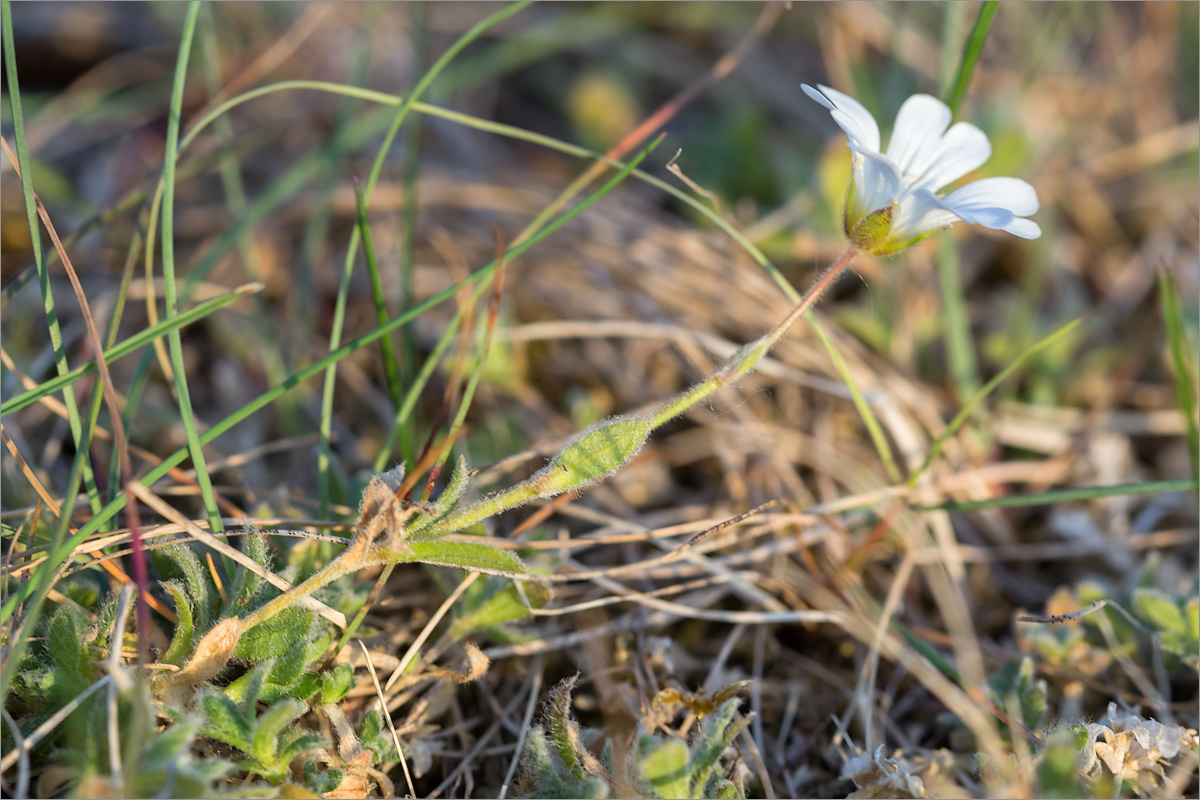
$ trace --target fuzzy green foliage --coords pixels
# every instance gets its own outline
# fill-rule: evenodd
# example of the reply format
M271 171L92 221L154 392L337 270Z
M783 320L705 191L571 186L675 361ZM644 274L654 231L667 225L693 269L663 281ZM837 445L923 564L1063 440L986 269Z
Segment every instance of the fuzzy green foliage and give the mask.
M25 736L89 688L96 679L88 646L97 641L98 627L89 627L85 619L72 606L64 605L58 608L42 627L42 647L27 654L18 667L12 684L14 693L23 701L28 711L16 719ZM98 702L93 695L80 705L54 733L41 743L44 749L65 733L71 742L87 738L91 716ZM6 725L3 734L3 743L6 750L15 744Z
M396 750L394 741L390 732L384 724L382 718L377 709L373 708L366 712L360 725L357 735L360 743L375 754L375 763L398 760L399 756Z
M1081 750L1087 742L1088 735L1086 727L1082 725L1068 726L1063 725L1047 736L1037 771L1039 787L1038 796L1044 798L1074 798L1090 796L1083 783L1078 766L1078 759Z
M511 640L519 638L514 629L509 623L528 617L530 608L543 608L551 598L551 590L546 584L526 582L519 589L514 581L496 577L483 581L476 581L466 592L454 609L454 620L449 628L448 637L458 640L473 632L483 630L502 640Z
M1047 686L1045 681L1037 678L1032 659L1026 657L1018 664L1006 663L995 673L988 678L988 691L994 703L1012 713L1015 709L1011 708L1010 698L1015 697L1019 706L1020 722L1031 731L1037 732L1045 720L1047 704Z
M1022 629L1022 636L1028 648L1052 664L1094 674L1109 663L1113 642L1106 635L1106 631L1125 654L1135 656L1143 643L1161 649L1165 666L1171 672L1182 670L1200 671L1200 584L1194 581L1186 592L1170 592L1156 585L1158 560L1150 557L1130 589L1120 590L1097 581L1083 581L1072 590L1060 589L1047 605L1046 616L1053 617L1085 608L1103 600L1107 606L1076 620L1063 623L1026 625Z
M288 767L294 759L316 749L328 746L329 742L322 736L307 733L291 724L309 709L304 702L290 697L282 698L259 713L256 707L273 664L269 662L255 668L239 693L240 701L232 699L227 693L211 693L200 699L204 717L204 733L247 754L251 758L237 763L239 767L257 772L273 783L278 784L286 780Z
M749 723L750 717L735 720L740 701L735 697L726 700L702 719L699 729L690 744L680 736L640 733L632 750L623 760L627 775L617 776L612 740L607 741L601 758L596 758L585 743L584 733L571 714L571 693L578 676L563 681L551 691L545 726L539 725L532 730L523 755L527 796L549 798L601 798L630 795L651 798L744 798L744 789L737 780L728 777L720 761L733 740Z
M1139 588L1134 591L1132 601L1132 612L1157 634L1159 643L1168 662L1168 666L1182 665L1194 670L1200 669L1200 596L1171 596L1157 589Z

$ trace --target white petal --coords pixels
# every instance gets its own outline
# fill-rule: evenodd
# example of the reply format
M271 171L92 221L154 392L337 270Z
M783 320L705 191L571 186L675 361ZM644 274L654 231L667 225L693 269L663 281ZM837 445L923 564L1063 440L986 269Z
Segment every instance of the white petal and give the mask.
M1004 231L1022 238L1031 240L1039 238L1042 232L1037 223L1025 218L1016 217L1007 225L1002 228Z
M880 152L880 137L877 123L869 111L856 100L831 88L819 84L817 89L802 83L802 88L808 96L830 110L835 121L851 139L853 143L862 148Z
M926 190L920 190L907 196L901 201L899 212L894 216L891 230L893 239L904 240L929 231L948 227L960 218L944 207L937 196Z
M931 96L917 93L906 100L899 111L887 151L887 157L896 164L902 174L917 174L931 163L952 116L950 109L942 102Z
M937 149L932 154L928 163L914 162L911 172L918 176L916 184L935 191L983 165L990 158L991 148L986 135L977 127L969 123L959 122L952 126L942 138Z
M1008 177L995 177L982 179L968 184L951 193L944 201L947 206L968 210L988 208L1004 209L1017 216L1025 216L1035 213L1039 207L1035 190L1031 185L1020 179Z
M937 204L964 221L1003 231L1028 239L1038 238L1041 234L1040 226L1030 220L1024 219L1018 215L1032 213L1037 210L1036 194L1031 186L1023 181L1012 178L991 178L971 183L942 199L924 189L918 189L914 194Z
M901 178L895 167L888 159L877 152L853 147L853 167L855 187L855 207L861 216L876 210L890 206L896 198L901 186Z

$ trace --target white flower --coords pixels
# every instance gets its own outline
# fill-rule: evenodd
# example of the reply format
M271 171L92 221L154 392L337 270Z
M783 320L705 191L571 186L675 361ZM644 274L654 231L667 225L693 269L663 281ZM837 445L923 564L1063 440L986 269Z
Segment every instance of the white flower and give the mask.
M878 255L896 253L960 220L1008 232L1026 239L1038 238L1042 232L1036 222L1023 218L1037 211L1039 206L1034 187L1021 179L1003 177L987 178L969 183L942 198L935 192L984 164L992 152L985 133L965 121L950 126L952 113L946 105L932 96L919 93L908 98L900 109L886 153L882 152L879 129L874 117L856 100L827 86L801 86L806 94L829 110L835 121L848 136L853 156L853 177L846 201L844 224L847 235L860 250Z

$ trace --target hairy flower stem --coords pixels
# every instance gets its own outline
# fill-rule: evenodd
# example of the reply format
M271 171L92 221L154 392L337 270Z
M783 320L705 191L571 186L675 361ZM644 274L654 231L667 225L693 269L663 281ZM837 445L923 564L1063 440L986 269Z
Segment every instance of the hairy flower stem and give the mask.
M546 467L521 483L483 499L474 505L447 517L422 535L431 538L464 529L486 518L534 499L551 497L569 491L577 491L616 472L635 454L650 432L750 371L801 316L808 312L852 262L859 251L851 247L821 275L784 319L766 335L748 344L728 359L714 373L658 411L635 417L619 417L602 422L574 437Z
M537 498L547 498L584 488L619 471L635 455L653 430L749 372L802 315L809 311L852 262L858 251L852 247L826 270L780 323L764 336L744 346L704 380L657 411L637 416L618 417L603 421L575 435L545 467L526 480L448 516L412 537L411 542L432 541ZM347 549L325 568L247 616L240 625L243 633L340 577L369 566L419 560L405 540L403 511L394 496L395 486L390 486L379 495L388 501L380 505L368 489L357 534Z
M852 247L823 272L798 303L780 323L766 335L748 344L726 361L718 370L651 417L653 426L658 427L725 386L735 381L754 367L760 358L784 336L797 319L810 310L824 293L832 286L859 252Z
M247 616L241 623L241 632L245 631L283 611L302 598L310 595L337 579L357 570L373 565L374 561L370 558L372 546L371 537L361 532L340 555L320 570L301 583L268 602Z

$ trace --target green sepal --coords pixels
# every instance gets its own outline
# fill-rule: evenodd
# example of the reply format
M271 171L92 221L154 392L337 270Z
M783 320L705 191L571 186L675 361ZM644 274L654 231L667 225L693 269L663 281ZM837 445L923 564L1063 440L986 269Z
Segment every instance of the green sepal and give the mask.
M894 215L899 207L895 202L886 207L875 210L866 215L854 225L848 236L854 247L866 253L877 254L887 245Z
M938 228L933 230L924 232L905 239L884 242L883 245L873 250L867 251L872 255L879 257L890 256L901 252L939 233L948 228Z

